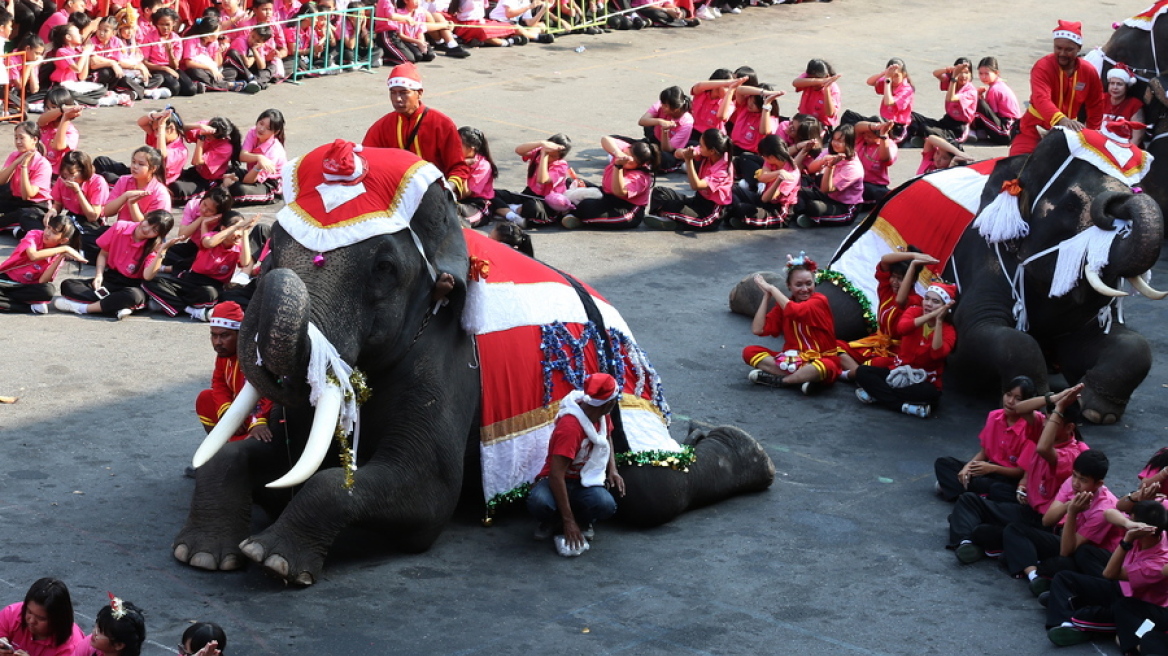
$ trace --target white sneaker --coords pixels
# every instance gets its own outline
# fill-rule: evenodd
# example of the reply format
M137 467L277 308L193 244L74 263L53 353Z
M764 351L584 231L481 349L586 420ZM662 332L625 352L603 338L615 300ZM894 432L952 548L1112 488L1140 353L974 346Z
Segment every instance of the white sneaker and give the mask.
M870 394L866 392L863 388L857 388L855 392L856 397L864 404L874 404L876 400L872 398Z
M710 7L710 11L712 14L714 18L719 18L723 15L722 14L721 10L716 7Z
M734 7L728 10L732 14L741 14L743 10L739 7Z
M132 310L128 309L129 308L125 308L118 311L115 316L115 321L120 321L132 314Z
M930 414L930 406L928 405L910 404L904 403L901 408L902 413L923 418L928 418Z
M48 314L48 302L43 302L39 303L34 303L30 304L31 312L35 314L43 315Z
M708 6L703 5L697 9L696 13L696 17L700 20L715 20L716 17Z
M87 305L83 303L72 301L64 297L57 297L53 302L54 307L58 310L64 312L72 312L78 314L87 314Z
M191 306L187 306L184 311L191 316L192 319L203 322L208 322L209 318L208 316L209 312L207 308L196 308Z

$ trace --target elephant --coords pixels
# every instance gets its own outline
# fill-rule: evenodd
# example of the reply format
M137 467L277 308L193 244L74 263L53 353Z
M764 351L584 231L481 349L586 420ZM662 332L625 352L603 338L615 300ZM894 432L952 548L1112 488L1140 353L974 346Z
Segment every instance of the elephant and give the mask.
M1149 197L1130 188L1149 167L1150 157L1137 148L1111 141L1101 133L1089 130L1077 133L1058 128L1045 137L1032 154L984 161L915 178L892 191L844 241L821 276L821 290L831 302L838 337L849 341L873 332L870 309L876 301L873 273L881 255L912 243L941 261L914 282L920 294L935 275L957 284L961 293L952 314L958 337L949 367L962 381L978 385L1008 381L1018 375L1029 375L1043 393L1049 389L1048 368L1060 370L1069 384L1084 383L1081 400L1084 418L1095 423L1112 424L1121 418L1132 393L1151 369L1152 352L1146 339L1123 324L1119 302L1127 293L1118 289L1126 279L1140 294L1158 300L1166 295L1151 288L1144 276L1158 259L1164 232L1161 208ZM752 317L762 297L748 275L731 291L731 310Z
M173 542L173 556L185 564L208 570L237 570L250 558L289 583L306 587L319 579L328 550L340 531L351 525L375 526L397 550L420 552L432 546L462 499L474 498L474 486L481 483L485 508L520 496L544 457L556 405L585 373L606 369L624 383L618 429L613 436L628 494L618 502L620 517L638 527L663 524L687 509L742 493L766 490L774 480L774 464L757 440L732 426L693 430L682 446L672 442L664 425L668 411L653 369L617 313L599 294L567 275L459 225L457 207L437 170L406 151L367 148L359 152L367 172L357 188L332 189L318 172L328 152L323 146L287 166L283 189L292 191L273 228L270 251L239 333L239 360L249 383L196 454L196 481L188 518ZM237 408L252 405L259 395L278 404L273 442L224 440ZM266 511L273 522L254 536L250 531L253 502ZM664 453L633 446L649 431L671 446ZM521 302L522 277L541 277L538 295ZM564 321L543 318L544 325L512 325L526 311L545 317L569 315ZM501 477L485 467L488 460L513 467ZM554 334L571 346L552 354ZM346 426L359 425L348 443Z

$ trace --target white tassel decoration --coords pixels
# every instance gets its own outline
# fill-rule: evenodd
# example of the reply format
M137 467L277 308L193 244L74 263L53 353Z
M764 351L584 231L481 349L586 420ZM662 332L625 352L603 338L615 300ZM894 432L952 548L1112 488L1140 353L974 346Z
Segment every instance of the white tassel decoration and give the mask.
M1069 292L1079 281L1085 263L1093 272L1099 272L1108 264L1110 247L1117 234L1115 230L1105 231L1096 226L1092 226L1072 237L1062 242L1058 250L1058 258L1050 289L1050 297L1060 297Z
M995 244L1024 237L1029 234L1029 226L1021 215L1017 196L1021 190L1017 179L1003 182L1002 192L976 217L973 225L988 243Z

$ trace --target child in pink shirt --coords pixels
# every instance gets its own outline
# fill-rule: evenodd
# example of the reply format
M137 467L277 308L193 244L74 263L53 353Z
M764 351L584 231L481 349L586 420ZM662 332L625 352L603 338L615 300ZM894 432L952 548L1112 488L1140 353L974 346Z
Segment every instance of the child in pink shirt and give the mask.
M964 152L960 145L955 142L936 135L929 135L925 140L921 156L921 161L916 174L921 175L937 170L942 170L974 161L971 157Z
M119 178L111 190L109 200L104 207L104 214L108 217L116 215L119 221L139 222L143 220L146 214L158 210L169 212L171 207L171 197L167 188L163 181L163 161L161 153L155 148L148 146L142 146L133 152L129 168L130 173Z
M91 258L97 257L96 239L105 230L104 207L109 198L110 189L106 179L95 173L94 166L89 156L81 151L71 151L62 159L60 175L52 187L53 206L49 211L49 215L64 214L80 228L83 251Z
M698 136L706 130L714 128L724 130L726 122L734 111L734 102L732 85L737 82L730 69L717 69L707 81L697 83L691 89L692 102L691 112L693 119L692 134ZM729 94L730 103L723 102Z
M967 58L960 58L954 66L936 70L933 74L940 82L945 94L945 115L939 119L932 119L917 113L913 114L914 121L912 128L913 133L923 139L929 135L934 135L960 143L965 142L969 137L970 126L976 116L979 97L977 89L972 83L972 73L971 64Z
M525 227L528 222L540 225L547 225L557 222L563 212L573 209L574 205L565 196L572 174L566 158L572 147L571 139L566 135L558 133L545 140L525 143L516 147L515 151L528 165L527 188L520 194L497 188L491 206L494 214Z
M80 251L79 236L72 222L66 216L55 216L47 219L44 230L33 230L24 235L12 254L0 264L0 275L12 284L0 284L0 312L31 312L35 314L46 314L54 293L53 281L62 262L68 260L83 263L87 261Z
M50 163L41 153L42 147L39 142L40 131L35 122L25 121L14 126L15 150L9 154L0 172L0 228L17 224L22 231L41 229L43 225L43 218L49 207L52 171Z
M147 295L159 304L167 315L173 317L181 310L199 320L207 320L205 311L216 304L225 284L229 282L238 268L247 268L253 265L249 239L250 231L258 221L258 216L248 221L236 212L222 216L214 231L200 231L196 237L198 250L190 269L171 275L166 274L155 277L143 284L143 289Z
M468 194L458 202L460 217L473 228L480 225L489 214L489 207L495 196L494 181L497 177L498 170L491 155L488 140L479 129L471 127L460 127L459 133L463 148L463 153L471 171L468 183Z
M153 41L142 46L145 64L152 74L161 76L161 87L167 89L172 96L194 96L198 89L190 77L181 68L183 46L179 37L174 31L178 24L178 14L171 8L160 8L153 13L152 18L158 37Z
M840 77L828 62L821 59L813 59L808 62L806 71L793 80L792 85L801 95L798 111L816 117L824 125L828 127L838 126L843 112L840 89L837 82Z
M888 62L885 70L868 78L867 84L873 87L876 93L882 97L878 115L881 120L876 122L890 121L894 124L888 135L897 144L902 143L908 135L912 119L915 92L904 61L899 58L892 58Z
M242 146L239 131L231 121L224 117L215 117L207 121L187 126L184 135L186 140L195 144L191 157L192 166L183 171L179 178L169 185L172 197L177 202L182 202L224 181L225 176L237 167Z
M255 205L272 203L281 193L282 173L287 161L284 145L285 137L285 118L278 109L268 109L261 113L254 126L248 132L243 141L238 159L246 169L242 177L231 183L231 175L224 178L237 205Z
M222 71L223 55L218 37L219 21L215 16L204 16L197 19L195 23L188 31L182 43L182 54L180 60L180 67L194 83L196 93L212 89L226 89L226 82Z
M731 226L739 228L765 229L786 227L791 210L797 202L800 179L799 170L785 143L776 135L772 134L764 137L758 144L758 153L762 159L762 166L751 175L742 177L744 184L734 185L734 213L730 220Z
M864 194L863 198L865 203L876 203L888 193L890 184L889 171L897 159L898 147L890 134L895 128L894 122L888 121L883 123L861 122L856 124L857 140L857 155L864 169Z
M714 128L703 133L698 147L679 150L679 156L684 163L690 188L696 192L693 196L684 196L671 188L656 186L652 188L651 205L656 214L646 214L645 222L649 227L664 230L688 229L699 230L714 230L718 228L732 199L732 190L734 179L729 153L731 146L729 137Z
M643 220L645 209L649 202L655 179L652 171L657 165L659 154L656 146L641 141L629 143L607 136L601 139L601 147L609 154L610 160L604 171L600 198L590 198L581 200L573 211L563 218L562 225L568 229L576 229L584 226L606 229L636 228Z
M664 173L678 170L684 165L675 155L676 151L687 147L690 141L694 123L689 96L679 87L673 86L662 91L657 102L652 105L639 120L637 124L644 128L645 140L661 148L661 168L657 172Z
M729 135L732 143L735 156L733 160L735 174L738 179L753 180L756 171L762 167L762 159L757 152L758 142L766 136L775 133L779 126L779 110L778 99L785 92L775 90L770 84L760 84L756 86L739 85L733 88L733 104L735 108L732 117L732 128ZM727 104L731 100L726 98Z
M819 176L819 183L815 186L804 186L800 191L795 210L799 215L797 221L801 227L813 227L817 225L847 225L854 221L857 207L863 200L863 168L856 154L855 126L844 124L833 130L828 150L807 166L808 173Z
M44 102L44 112L36 119L41 131L41 142L45 156L49 160L54 174L58 174L62 157L79 146L79 133L73 121L82 114L83 107L75 101L72 93L64 87L54 87L46 94Z
M978 69L979 80L987 86L979 89L980 98L973 127L984 132L984 136L992 143L1000 145L1008 145L1016 131L1017 120L1021 118L1022 112L1019 102L1015 94L1000 76L997 60L993 57L985 57L979 62ZM978 134L979 140L983 134Z

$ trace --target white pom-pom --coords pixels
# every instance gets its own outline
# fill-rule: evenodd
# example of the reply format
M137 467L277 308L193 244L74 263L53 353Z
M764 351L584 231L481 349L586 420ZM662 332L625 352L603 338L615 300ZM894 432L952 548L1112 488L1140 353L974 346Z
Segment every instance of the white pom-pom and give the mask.
M1004 189L978 216L972 225L988 243L994 244L1024 237L1029 234L1029 226L1021 215L1017 196L1012 194Z

